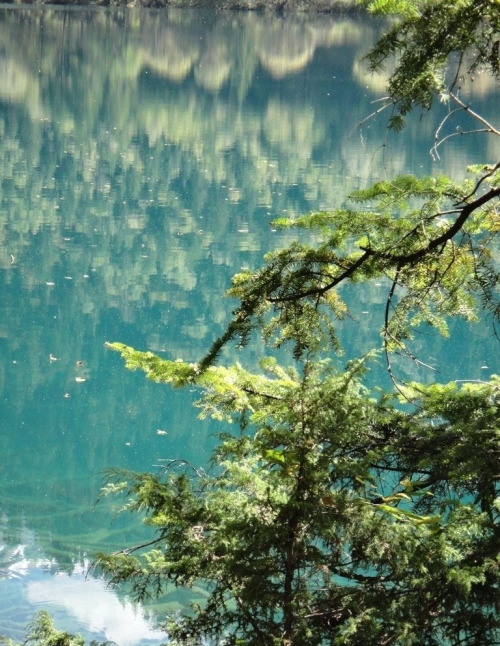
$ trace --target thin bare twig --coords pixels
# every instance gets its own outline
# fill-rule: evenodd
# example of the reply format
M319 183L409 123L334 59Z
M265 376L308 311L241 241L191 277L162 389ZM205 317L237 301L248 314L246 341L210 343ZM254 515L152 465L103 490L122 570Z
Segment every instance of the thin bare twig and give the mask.
M434 151L438 160L439 156L437 153L437 148L440 144L436 142L441 142L440 134L442 129L448 120L456 113L462 110L462 108L455 108L455 109L447 113L445 117L442 120L435 132L434 138L435 142L430 151L431 156L434 158Z
M455 137L459 136L476 134L485 133L491 133L492 131L486 128L480 128L482 129L466 130L468 131L459 130L455 132L449 134L444 137L434 144L430 151L433 160L440 159L437 149L448 140Z
M500 131L496 128L488 121L483 117L477 113L461 100L457 95L450 91L450 97L459 105L469 114L475 119L482 123L488 130L490 132L495 135L500 136Z
M457 64L455 76L452 81L449 88L450 92L455 87L459 79L460 75L460 73L464 59L464 52L460 52L459 57Z
M460 203L464 203L474 195L477 191L480 186L487 178L492 176L500 167L500 162L497 162L493 167L488 168L488 172L483 175L476 183L470 193L463 198Z
M388 101L358 122L355 127L358 128L364 124L367 121L377 115L388 107L393 106L393 102L389 100L391 98L387 96L372 102L373 103L377 102Z

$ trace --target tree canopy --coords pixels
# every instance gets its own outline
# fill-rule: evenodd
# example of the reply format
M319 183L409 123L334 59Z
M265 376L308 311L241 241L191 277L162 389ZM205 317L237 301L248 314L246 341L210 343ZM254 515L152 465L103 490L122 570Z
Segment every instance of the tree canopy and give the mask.
M178 384L195 382L203 389L202 413L237 422L238 432L222 434L208 474L182 462L170 461L159 474L112 472L105 493L124 493L126 510L145 513L145 522L155 531L150 543L100 557L99 564L115 583L127 580L139 600L162 592L169 582L182 586L206 583L206 601L181 617L171 617L165 626L170 639L179 644L201 644L204 636L224 644L431 644L494 643L498 634L498 456L498 410L500 383L497 378L486 384L409 385L403 393L416 404L412 413L399 409L393 396L371 397L361 383L365 361L352 362L342 374L327 362L308 357L300 369L285 369L272 359L262 361L262 374L249 373L240 366L208 368L200 377L196 366L162 360L116 344L130 368L141 367L154 380Z
M418 362L410 344L415 329L428 324L446 334L448 317L460 316L472 322L485 309L498 321L498 262L494 238L499 229L500 161L489 160L471 169L471 179L399 177L381 182L352 196L354 208L305 215L295 220L279 220L276 225L311 232L309 244L300 237L287 248L268 254L261 269L236 274L228 294L238 301L227 329L198 363L171 361L114 342L108 346L122 354L128 368L143 370L151 380L200 389L200 415L215 418L223 427L208 470L174 459L157 473L110 472L103 493L125 495L124 511L139 512L152 533L148 542L98 557L96 564L115 583L128 582L137 598L160 595L168 585L203 587L205 601L165 621L170 644L202 644L207 638L218 644L288 646L391 644L500 644L500 496L499 377L485 381L442 384L403 383L393 374L391 356L397 351ZM414 105L428 109L436 96L473 117L484 132L499 133L460 98L460 78L484 68L498 76L499 6L495 1L420 2L390 0L369 3L374 11L399 11L399 18L367 57L374 70L390 56L398 56L385 103L395 109L390 125L395 128ZM381 322L382 347L343 366L335 355L341 348L335 323L349 314L340 289L344 284L384 280L387 297ZM263 335L263 355L259 370L216 364L221 349L232 340L243 347L253 332ZM392 392L368 391L363 378L381 352L396 386ZM292 346L288 367L272 355L275 347Z

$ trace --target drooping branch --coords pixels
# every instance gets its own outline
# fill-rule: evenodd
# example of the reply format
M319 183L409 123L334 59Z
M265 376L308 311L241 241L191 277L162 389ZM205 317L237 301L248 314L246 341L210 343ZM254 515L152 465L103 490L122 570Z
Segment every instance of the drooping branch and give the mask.
M426 246L407 254L394 254L381 251L373 251L372 255L378 256L400 266L410 265L421 261L433 251L450 241L463 227L472 214L487 203L500 196L500 188L492 188L487 192L471 202L462 207L460 215L450 227L440 235L430 241ZM362 246L361 249L365 250Z
M434 143L430 150L431 156L435 159L439 159L438 148L442 146L445 142L452 138L459 136L477 134L489 134L500 135L500 131L481 115L473 110L470 106L466 104L454 93L449 90L448 95L459 107L449 111L440 123L435 132L434 139ZM457 127L457 130L442 137L441 132L447 122L459 112L465 112L475 120L482 124L483 127L467 130L463 130Z
M460 136L468 135L481 134L485 133L486 134L491 133L491 130L484 128L477 128L479 129L467 130L465 131L460 129L455 132L449 134L435 142L430 151L431 157L435 160L439 160L438 148L450 139Z
M317 247L296 243L283 250L270 255L262 269L252 274L248 272L236 276L229 294L240 301L231 321L199 365L199 374L212 364L223 347L235 338L244 346L253 330L261 329L268 340L280 328L280 335L275 336L278 347L288 340L295 343L294 356L299 357L308 347L326 334L334 348L339 348L332 319L342 320L348 310L337 289L346 284L386 277L392 282L398 273L398 284L407 294L396 302L391 294L387 303L401 319L400 337L392 331L391 344L396 344L420 323L427 323L446 333L445 316L460 315L471 320L474 316L475 295L486 292L481 283L488 276L488 285L494 285L498 275L487 254L481 254L484 238L478 239L477 232L495 235L497 228L494 214L500 191L496 176L500 167L500 163L485 167L473 186L453 183L446 178L399 177L390 182L381 182L353 196L355 201L375 203L376 211L340 210L307 215L293 223L278 221L278 226L296 226L320 232L324 241ZM479 250L457 239L474 215L474 235L480 243ZM385 311L385 342L389 340L388 310ZM420 363L402 344L405 355ZM424 200L421 209L414 208L415 200ZM272 309L276 317L268 317Z
M450 96L454 102L458 104L464 111L483 124L488 132L500 136L500 131L496 128L487 120L482 116L473 110L470 106L466 104L454 93L450 91Z
M325 285L312 288L305 291L286 296L276 297L268 297L267 300L271 303L279 303L287 301L297 301L312 296L322 295L331 290L338 285L353 276L356 271L372 256L376 253L371 249L362 249L364 253L343 272L337 276L329 283Z
M415 264L425 259L436 249L443 246L458 234L472 214L489 202L500 196L500 188L493 188L472 201L453 211L460 213L451 226L438 236L430 240L428 244L412 252L405 254L398 254L391 251L380 250L372 247L359 246L363 254L345 270L325 285L311 287L310 289L288 295L278 296L267 296L267 301L274 304L289 301L297 301L311 296L322 295L349 279L369 260L381 259L388 261L389 265L399 270L406 266ZM441 216L444 212L439 212L435 217ZM493 168L498 169L500 162ZM391 248L398 246L393 244ZM476 188L480 187L478 182ZM492 172L487 175L491 176Z

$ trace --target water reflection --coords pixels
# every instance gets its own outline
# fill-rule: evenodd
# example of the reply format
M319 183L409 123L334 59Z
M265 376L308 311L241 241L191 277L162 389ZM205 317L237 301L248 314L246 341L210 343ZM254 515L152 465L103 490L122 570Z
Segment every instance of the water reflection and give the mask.
M20 544L15 551L18 559L8 569L8 579L0 580L0 596L2 603L0 618L2 632L19 641L24 638L24 627L32 618L32 614L42 608L50 612L57 627L89 639L112 642L123 646L146 646L159 643L165 639L165 633L151 626L154 622L141 606L126 600L120 600L114 591L106 587L105 583L87 576L80 566L69 574L55 570L53 563L23 558L24 546Z
M32 580L27 584L26 597L28 602L34 605L43 605L49 608L54 608L55 613L61 610L73 621L80 631L84 628L86 632L122 646L146 646L147 642L157 643L166 637L162 631L153 629L140 607L132 605L129 601L120 601L114 592L106 587L105 583L85 576L85 572L75 572L70 576L64 573L58 573L54 576L39 576L38 580Z
M2 573L19 561L18 546L24 544L27 527L34 537L27 559L32 564L48 558L53 572L65 572L46 588L70 599L67 587L79 581L73 574L94 550L116 548L138 531L124 520L109 524L115 509L95 504L104 468L114 465L151 470L162 458L181 457L197 463L206 461L217 426L199 424L190 408L194 393L173 393L124 370L119 359L103 350L104 340L117 340L186 359L197 359L228 319L231 304L220 296L233 273L243 266L257 266L264 251L287 242L292 234L270 230L270 218L343 205L348 191L394 172L451 172L472 161L484 161L483 143L471 140L467 151L453 142L434 164L427 151L436 122L415 120L395 146L382 120L356 126L371 110L380 88L356 62L376 37L378 26L370 20L340 16L272 19L262 15L173 11L26 9L0 8L0 402ZM379 342L372 324L382 306L380 285L356 291L353 315L358 324L347 327L344 335L347 346L357 353ZM490 339L488 328L481 328L462 351L470 378L481 376ZM497 99L483 82L477 106L488 118L497 107ZM437 364L445 369L449 349L441 342L431 348ZM0 581L0 594L6 597L18 578ZM15 618L17 629L29 618L23 605ZM498 158L498 142L489 144L488 156ZM28 585L35 576L30 568L21 579ZM249 347L247 357L256 357L260 347ZM23 593L22 604L35 600Z

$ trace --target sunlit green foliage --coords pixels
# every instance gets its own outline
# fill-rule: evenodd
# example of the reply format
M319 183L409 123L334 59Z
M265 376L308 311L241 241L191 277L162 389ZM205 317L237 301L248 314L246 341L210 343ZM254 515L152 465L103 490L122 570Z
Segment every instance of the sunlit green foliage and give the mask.
M85 646L85 640L80 636L73 635L65 631L61 631L56 629L50 616L46 611L40 611L27 628L27 632L25 638L20 646ZM89 646L111 646L112 642L102 642L91 641ZM0 638L0 644L5 644L5 646L17 646L12 640Z
M316 213L295 219L281 219L275 222L276 226L308 229L316 233L318 241L312 245L296 242L284 249L267 255L265 265L257 272L243 272L235 276L229 294L239 300L231 324L201 363L201 368L211 364L224 344L234 338L244 345L253 329L261 330L267 342L272 338L277 347L288 341L292 342L296 359L312 348L339 348L334 322L345 317L348 309L338 289L346 284L377 279L389 279L382 333L386 350L411 352L407 345L415 327L427 324L447 334L447 317L459 315L467 320L476 320L478 306L488 307L496 318L500 311L494 293L498 272L489 244L498 230L499 172L497 166L475 169L477 179L458 184L444 177L429 178L401 177L378 183L353 195L352 199L365 207L360 210L341 210L325 213ZM314 340L304 334L305 329L317 331Z
M284 370L275 360L264 360L261 374L250 374L237 365L231 369L212 367L202 374L195 367L175 362L156 360L152 369L152 356L115 343L130 368L144 369L153 380L200 386L202 413L234 422L240 430L221 434L209 473L182 462L170 461L159 474L112 471L104 494L125 494L124 511L139 511L152 531L151 541L110 555L101 555L97 563L115 582L128 581L138 599L161 594L170 585L207 587L207 600L181 616L169 617L164 627L175 644L201 643L202 636L212 636L217 643L255 645L294 644L300 645L389 643L406 644L492 644L499 627L497 609L500 568L498 552L500 502L498 492L500 382L496 377L490 383L440 386L409 385L402 396L414 402L414 412L403 412L391 396L372 397L361 384L365 361L350 363L344 373L337 373L328 362L308 358L299 369Z

